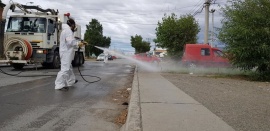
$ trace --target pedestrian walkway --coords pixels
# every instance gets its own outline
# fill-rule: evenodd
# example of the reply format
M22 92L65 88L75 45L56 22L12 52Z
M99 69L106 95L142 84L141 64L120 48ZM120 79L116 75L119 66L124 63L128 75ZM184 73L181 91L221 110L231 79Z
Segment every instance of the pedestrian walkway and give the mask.
M234 131L234 129L227 124L221 119L214 114L201 104L186 94L163 77L158 73L154 73L143 71L139 69L135 72L130 102L128 116L126 124L120 129L123 131L141 131L139 130L148 131Z

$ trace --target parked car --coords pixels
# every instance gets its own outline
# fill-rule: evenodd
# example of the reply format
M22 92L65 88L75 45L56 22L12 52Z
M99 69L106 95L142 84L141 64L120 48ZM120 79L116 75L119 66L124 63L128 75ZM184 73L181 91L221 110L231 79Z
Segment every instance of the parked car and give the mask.
M166 53L167 52L163 52L159 54L160 59L161 58L165 58L163 57L167 55Z
M97 57L96 61L104 61L105 57L105 55L106 54L102 53Z
M113 56L112 55L108 55L108 60L113 60Z
M214 48L207 44L186 44L184 48L184 53L181 62L183 66L190 67L195 67L199 66L206 67L229 67L231 66L228 59L224 57L224 53L220 50L218 48Z
M151 54L143 53L138 53L140 54L135 54L133 57L138 60L148 62L154 63L155 62L160 62L161 61L160 58L159 58L155 56L149 55Z

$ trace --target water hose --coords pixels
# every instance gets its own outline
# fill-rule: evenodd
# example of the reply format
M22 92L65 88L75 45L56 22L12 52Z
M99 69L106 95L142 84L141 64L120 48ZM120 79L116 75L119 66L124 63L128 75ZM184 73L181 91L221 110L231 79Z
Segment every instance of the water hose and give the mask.
M32 55L33 50L32 46L30 42L21 38L15 37L11 37L13 38L10 38L5 42L4 47L6 56L8 59L7 54L8 56L7 52L10 51L16 51L15 47L16 48L17 47L21 47L25 57L24 56L24 60L29 60Z

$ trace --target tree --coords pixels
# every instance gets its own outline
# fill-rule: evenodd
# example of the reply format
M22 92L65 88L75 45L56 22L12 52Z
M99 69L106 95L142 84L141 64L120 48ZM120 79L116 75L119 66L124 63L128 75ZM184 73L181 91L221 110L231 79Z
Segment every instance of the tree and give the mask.
M96 19L92 19L92 21L87 25L86 26L86 31L84 35L84 40L88 42L90 44L86 46L86 55L88 56L90 54L95 54L97 57L100 53L104 52L103 51L93 46L96 46L108 48L109 47L111 42L111 38L109 37L103 36L103 28L101 24Z
M198 23L194 18L193 16L189 15L184 15L179 18L173 13L172 12L171 16L167 16L166 13L162 19L162 22L158 22L158 25L156 29L156 38L154 42L159 44L156 45L163 48L167 48L167 51L170 56L177 58L181 57L183 52L184 45L188 43L196 43L197 41L197 34L199 33L200 29Z
M111 38L109 37L103 36L102 48L103 47L109 48L107 47L109 47L111 42Z
M140 53L144 53L148 51L150 51L150 43L145 41L144 42L142 36L136 34L133 38L133 36L131 36L131 45L134 49L135 47L135 54Z
M261 75L270 75L270 21L270 0L247 0L243 1L237 0L233 0L232 5L228 5L222 9L224 18L222 21L222 26L219 33L219 39L223 42L227 44L226 51L232 64L241 69L246 70L250 70L256 68L256 71Z

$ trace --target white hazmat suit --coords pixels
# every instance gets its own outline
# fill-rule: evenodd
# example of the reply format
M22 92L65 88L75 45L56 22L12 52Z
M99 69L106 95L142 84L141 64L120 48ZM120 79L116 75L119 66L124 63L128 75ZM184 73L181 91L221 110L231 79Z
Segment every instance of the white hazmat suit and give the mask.
M73 33L71 29L67 24L63 24L62 27L63 30L62 31L60 37L60 52L61 66L61 70L58 72L57 77L55 81L55 89L61 89L68 86L72 86L74 84L76 80L73 71L71 63L74 57L74 47L75 47L80 43L74 37Z
M108 61L108 57L109 53L108 53L107 49L104 49L104 63L107 63Z

